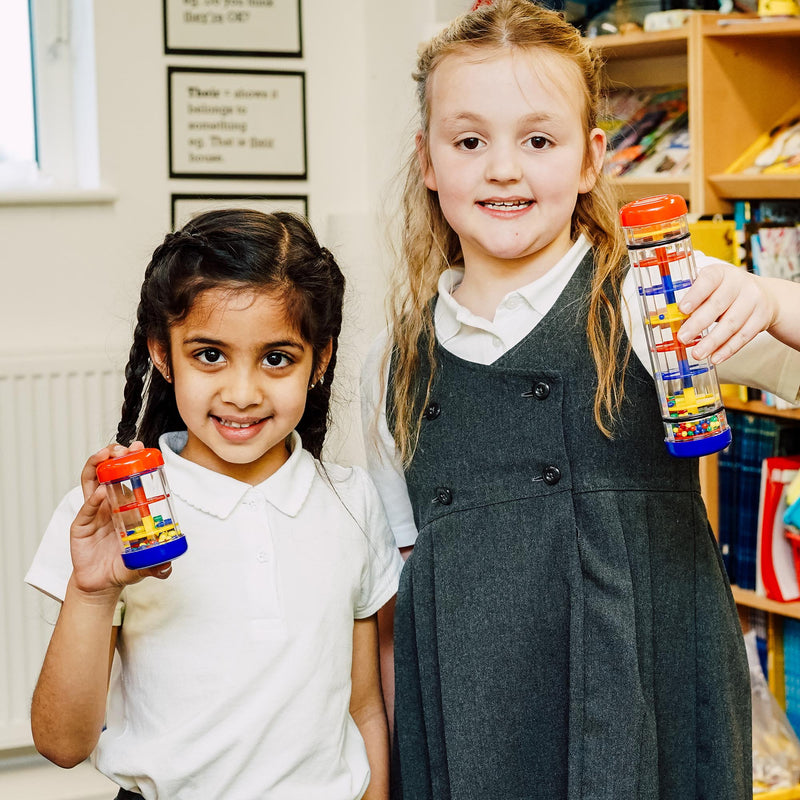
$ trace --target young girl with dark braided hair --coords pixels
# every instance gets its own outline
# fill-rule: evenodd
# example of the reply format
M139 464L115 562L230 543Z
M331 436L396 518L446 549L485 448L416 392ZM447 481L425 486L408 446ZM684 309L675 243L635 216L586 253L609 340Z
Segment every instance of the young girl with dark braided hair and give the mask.
M31 716L35 745L49 760L69 768L92 754L96 767L120 786L119 798L186 800L276 798L351 800L388 796L388 735L378 668L376 612L394 595L401 564L375 490L364 471L320 463L342 316L344 278L330 252L320 246L306 222L290 214L225 209L200 215L157 247L144 277L116 444L90 456L77 486L56 509L26 581L63 602L33 699ZM177 563L133 572L124 566L96 465L141 446L161 447L177 517L190 547Z

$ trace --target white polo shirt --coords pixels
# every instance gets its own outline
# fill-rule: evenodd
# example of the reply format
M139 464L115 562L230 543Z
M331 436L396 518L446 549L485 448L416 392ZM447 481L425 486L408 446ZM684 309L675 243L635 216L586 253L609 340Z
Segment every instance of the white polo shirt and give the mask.
M166 581L146 580L123 589L118 654L109 690L107 725L92 756L97 768L122 787L140 792L148 800L208 800L213 797L228 800L357 800L369 784L369 768L363 740L349 713L353 622L376 612L395 593L402 564L374 486L363 470L325 464L326 475L294 433L289 461L263 483L253 487L180 458L187 434L172 432L159 440L177 519L188 541L188 552L173 562L173 573ZM83 500L79 486L68 494L56 510L25 580L33 586L62 600L70 574L69 527Z
M529 334L553 306L591 246L581 234L567 253L545 275L505 296L498 307L493 320L486 320L460 304L452 294L463 279L463 269L448 269L440 275L434 319L437 341L448 351L465 360L481 364L491 364L516 345ZM417 535L403 470L386 420L385 403L388 369L381 371L388 335L386 330L374 343L367 357L362 374L361 393L368 469L379 491L398 545L413 545ZM762 332L736 354L716 367L721 382L743 384L770 391L791 402L800 401L800 353ZM629 270L622 287L623 321L635 355L650 373L651 367L644 325L638 306L637 289L633 272ZM697 268L701 269L717 260L695 251Z

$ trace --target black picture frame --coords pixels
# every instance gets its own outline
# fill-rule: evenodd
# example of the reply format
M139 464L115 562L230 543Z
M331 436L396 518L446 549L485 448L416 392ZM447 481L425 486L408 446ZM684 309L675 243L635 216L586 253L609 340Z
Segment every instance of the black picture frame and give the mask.
M173 66L167 68L169 178L186 178L262 180L308 180L305 73L300 71L212 68ZM263 109L253 105L278 101L281 95L280 85L285 89L289 104L276 109L268 119L263 119ZM277 138L281 140L278 148L272 148ZM290 152L278 152L281 144ZM188 117L196 113L197 117L191 122ZM254 130L254 123L262 126Z
M165 54L179 54L213 56L299 58L303 57L302 20L301 0L274 0L269 4L262 4L254 0L239 0L240 8L230 8L221 0L200 0L195 8L189 8L184 0L163 0L163 29ZM280 21L280 12L284 7L289 10L284 31L276 31L276 26L270 27L269 22ZM181 30L180 24L197 26L193 31ZM254 45L265 42L273 42L272 46ZM282 37L286 41L282 46L273 43L280 42ZM253 20L252 14L261 15L260 19ZM243 24L238 32L234 29L237 24ZM212 19L212 15L223 17L219 20ZM219 25L216 31L208 26ZM276 37L270 38L271 32L276 32Z
M298 213L307 218L309 212L308 195L304 194L226 193L175 193L171 194L171 229L175 230L178 223L181 218L180 203L196 204L196 210L192 214L207 210L226 207L254 208L268 213L277 210L284 210Z

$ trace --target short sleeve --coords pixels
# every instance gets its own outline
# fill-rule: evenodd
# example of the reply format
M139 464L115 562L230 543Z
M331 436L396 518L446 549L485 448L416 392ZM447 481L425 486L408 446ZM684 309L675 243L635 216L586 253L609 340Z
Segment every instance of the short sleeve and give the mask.
M717 366L717 371L720 382L742 384L773 393L789 402L797 402L800 391L800 352L778 340L764 330L736 353ZM728 263L708 256L699 251L695 252L698 271L713 263Z
M70 526L84 502L81 487L77 486L67 493L56 508L51 517L33 560L24 578L24 582L60 602L64 600L68 583L72 573L72 564L70 550ZM117 604L114 616L113 625L120 625L124 611L124 604L121 599Z
M765 331L759 334L736 353L717 367L719 380L724 383L742 384L773 393L792 404L800 401L800 352L774 338Z
M72 570L69 535L71 525L83 502L82 488L78 486L68 492L58 505L52 515L30 567L24 579L26 583L59 601L63 601Z
M387 423L385 406L386 386L388 371L381 368L382 357L387 345L388 333L384 331L374 342L365 361L361 378L361 409L367 468L378 492L398 547L413 545L417 536L417 531L402 465Z
M366 557L362 575L359 601L354 611L354 617L359 620L375 613L396 593L403 562L387 520L380 498L374 485L368 474L361 468L353 467L353 478L357 489L362 495L364 514L364 529L367 539Z

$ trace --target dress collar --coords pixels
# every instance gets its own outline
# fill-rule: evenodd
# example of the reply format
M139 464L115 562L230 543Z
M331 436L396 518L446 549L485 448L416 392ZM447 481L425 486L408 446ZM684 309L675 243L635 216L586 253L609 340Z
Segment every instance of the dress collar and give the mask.
M171 492L189 505L221 519L227 518L248 492L257 491L272 505L282 513L293 517L297 515L309 494L316 472L316 462L312 455L303 449L300 436L296 431L292 432L290 442L291 453L289 459L271 476L256 486L245 483L184 459L179 455L185 446L188 438L185 431L165 433L160 437L159 444L165 463L165 469Z
M588 240L581 233L568 251L548 272L539 278L507 294L501 302L498 311L504 308L513 309L516 303L516 298L520 298L541 317L548 312L572 276L590 247ZM438 282L438 293L435 313L437 337L440 341L446 341L458 334L463 324L488 330L492 328L492 321L483 320L461 305L452 295L463 279L464 272L463 268L449 268L442 273Z

